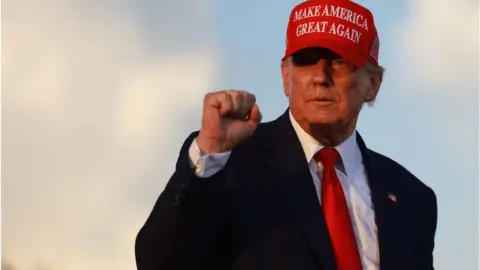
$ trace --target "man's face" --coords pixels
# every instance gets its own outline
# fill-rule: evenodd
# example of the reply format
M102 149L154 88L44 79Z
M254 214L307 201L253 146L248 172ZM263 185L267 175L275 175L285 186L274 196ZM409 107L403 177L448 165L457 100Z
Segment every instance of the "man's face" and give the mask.
M364 102L372 101L378 93L382 77L380 73L369 70L365 67L356 68L333 52L322 48L307 48L297 52L282 63L282 75L284 91L289 99L290 110L299 123L330 126L331 125L346 125L355 124Z

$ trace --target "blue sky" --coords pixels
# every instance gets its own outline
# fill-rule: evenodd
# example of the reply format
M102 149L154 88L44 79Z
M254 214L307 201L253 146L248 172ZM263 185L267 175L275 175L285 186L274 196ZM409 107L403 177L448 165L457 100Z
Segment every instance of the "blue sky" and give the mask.
M282 92L279 62L284 50L285 29L290 10L300 1L226 1L210 0L162 1L84 1L62 0L10 0L3 3L3 87L2 148L3 174L2 253L22 270L39 263L49 265L53 269L134 269L133 240L170 175L181 143L189 132L199 128L202 97L208 91L224 89L243 89L255 93L265 121L273 120L286 109L287 101ZM373 11L380 37L380 62L387 70L377 101L373 107L363 109L358 128L369 147L398 161L436 191L439 205L439 219L436 250L436 269L478 269L479 105L478 2L471 0L449 1L445 0L399 1L357 0Z

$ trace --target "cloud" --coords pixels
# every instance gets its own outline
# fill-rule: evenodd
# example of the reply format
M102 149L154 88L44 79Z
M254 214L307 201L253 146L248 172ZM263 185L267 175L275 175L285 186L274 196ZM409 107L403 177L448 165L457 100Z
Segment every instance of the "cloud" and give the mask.
M472 151L471 144L478 145L478 103L479 73L478 62L479 58L478 45L478 3L470 0L452 1L418 1L412 0L406 2L407 8L407 14L387 33L389 39L387 43L391 45L385 49L391 58L387 67L386 77L383 93L388 91L388 95L381 95L392 100L385 103L393 104L390 109L396 111L405 119L410 119L404 123L394 123L395 126L401 124L405 130L418 130L419 126L427 125L430 131L441 130L434 135L430 133L426 136L433 136L440 142L442 151L461 158L473 168L478 166L469 162L477 160L478 155ZM410 132L404 135L404 140L417 141L420 135L415 132ZM455 140L451 138L458 136L459 132L463 135L463 140Z
M198 127L202 95L211 89L216 71L215 46L206 29L212 8L194 9L201 3L196 0L185 2L168 2L168 9L158 4L153 5L148 1L136 1L129 5L121 1L108 2L51 0L46 1L16 0L3 3L3 132L2 136L3 194L2 253L21 270L43 262L53 269L134 269L133 244L135 236L172 171L179 145L188 131ZM202 1L209 8L211 1Z
M398 42L395 52L400 56L403 70L402 74L406 74L417 83L423 81L431 85L445 86L446 82L451 83L456 88L445 87L447 91L464 91L469 90L478 91L471 83L478 84L478 3L469 0L453 1L413 1L408 1L410 12L398 26L395 38ZM430 92L437 92L438 87L425 87L424 91ZM457 88L465 87L465 83L471 87L461 90Z

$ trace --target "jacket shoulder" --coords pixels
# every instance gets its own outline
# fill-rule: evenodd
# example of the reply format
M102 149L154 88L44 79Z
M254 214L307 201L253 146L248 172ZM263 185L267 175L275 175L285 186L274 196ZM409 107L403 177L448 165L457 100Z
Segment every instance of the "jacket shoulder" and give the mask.
M418 194L418 195L430 197L432 196L435 197L435 193L432 188L425 183L421 180L413 173L398 162L384 155L370 149L368 150L378 170L380 170L382 175L386 175L390 179L395 179L395 182L391 184L400 185L406 187L411 191Z

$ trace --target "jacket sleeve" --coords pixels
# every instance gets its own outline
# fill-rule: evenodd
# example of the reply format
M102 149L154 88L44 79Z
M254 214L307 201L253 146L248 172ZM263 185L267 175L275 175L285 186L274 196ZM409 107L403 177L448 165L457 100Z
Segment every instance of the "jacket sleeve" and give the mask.
M438 214L438 208L437 199L435 194L433 190L429 189L428 198L428 204L427 215L429 219L428 221L427 242L427 246L428 270L435 270L434 263L434 256L435 238L437 226Z
M195 175L189 156L189 148L198 133L194 131L185 141L181 149L176 165L175 171L169 180L164 190L160 195L145 223L138 233L135 244L136 265L138 270L169 270L192 269L223 269L226 262L225 245L225 227L224 194L224 169L207 178L200 178Z

